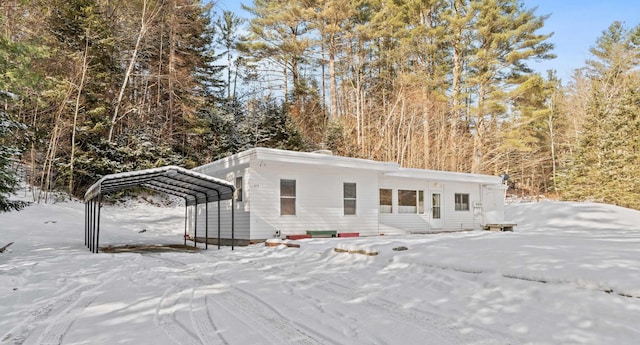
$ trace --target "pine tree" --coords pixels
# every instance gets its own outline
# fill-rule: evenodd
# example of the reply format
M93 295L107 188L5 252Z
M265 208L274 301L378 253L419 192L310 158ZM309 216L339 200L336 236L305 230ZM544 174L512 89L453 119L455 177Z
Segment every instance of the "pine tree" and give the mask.
M640 209L640 141L637 135L640 131L640 73L635 69L640 56L640 26L633 29L626 29L620 22L614 22L602 35L591 50L594 59L587 61L591 91L586 108L587 112L576 154L572 157L564 174L562 182L562 194L564 198L578 200L590 199Z
M506 92L509 86L521 84L531 75L531 69L527 67L526 61L533 58L546 59L555 57L549 52L554 46L546 41L552 34L538 34L537 31L542 27L547 16L536 17L532 9L526 9L521 1L515 0L493 0L481 1L477 0L472 2L478 16L475 25L474 44L476 48L468 63L469 69L468 85L474 89L476 101L476 108L473 123L473 155L471 172L478 173L483 172L485 153L484 146L491 127L496 125L497 116L505 113Z
M25 129L24 125L16 121L17 115L11 113L20 113L22 102L22 97L34 88L38 87L40 76L31 71L31 60L43 55L42 49L34 45L24 42L15 42L3 32L0 35L0 66L4 66L0 72L0 121L0 212L7 212L13 210L18 210L26 206L25 202L9 199L16 190L19 181L14 166L25 147L25 142L16 135Z
M244 19L236 16L233 12L227 11L223 11L222 17L216 21L216 27L219 34L217 42L224 50L221 54L226 55L227 63L227 92L226 96L228 100L236 96L236 91L235 87L233 87L233 95L232 92L233 58L233 51L236 47L244 38L239 34L240 25L244 24ZM237 79L237 70L235 73Z
M18 182L13 165L14 159L20 152L19 148L12 144L12 134L16 128L20 128L20 124L10 120L5 112L0 111L0 212L7 212L13 210L18 210L26 206L25 202L10 199L11 194L15 193ZM7 97L10 93L0 90L3 98Z

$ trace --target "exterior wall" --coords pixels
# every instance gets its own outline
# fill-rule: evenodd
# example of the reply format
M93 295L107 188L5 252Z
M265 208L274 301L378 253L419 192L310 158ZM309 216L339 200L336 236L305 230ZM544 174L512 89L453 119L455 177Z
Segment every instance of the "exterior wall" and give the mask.
M483 209L484 213L483 216L484 224L497 223L505 222L504 215L504 205L505 191L507 187L504 185L491 185L483 188Z
M382 233L391 234L396 233L430 231L430 205L425 201L425 214L405 214L399 213L398 196L398 190L421 190L425 191L425 199L429 192L429 181L418 179L396 178L381 176L376 191L376 209L379 209L379 189L392 189L392 213L379 213L379 228Z
M308 165L282 162L258 161L252 162L251 179L251 237L255 239L265 239L272 238L278 229L282 236L297 234L305 234L307 230L336 230L340 232L358 232L362 235L378 235L377 218L377 172L359 169L337 167L329 165ZM280 179L296 180L296 216L280 215ZM344 215L343 206L343 184L346 182L356 183L356 215Z
M474 206L482 202L481 186L476 183L449 182L444 184L443 189L443 206L442 210L443 214L444 229L458 230L471 229L479 229L482 222L482 209ZM455 193L469 194L469 211L455 211Z
M392 177L382 176L379 183L379 189L393 189L393 214L379 213L380 231L391 233L414 232L427 232L441 229L446 230L478 229L483 221L483 209L478 207L482 201L481 184L477 183L469 183L421 178ZM424 214L413 213L409 214L399 213L398 194L399 189L409 190L424 191ZM441 220L432 219L431 193L439 193L441 197ZM469 211L455 211L455 193L469 194Z
M236 157L233 159L225 159L194 169L204 174L225 180L235 185L235 177L243 176L243 201L235 201L234 219L235 221L235 238L238 239L250 240L250 223L249 200L250 188L248 188L250 176L248 160ZM225 200L220 202L220 213L221 237L229 240L232 236L232 215L231 210L232 204L232 200ZM197 228L194 227L194 213L195 207L190 207L188 211L188 227L190 236L194 236L195 229L197 232L197 238L204 237L206 223L205 210L207 207L203 204L198 206ZM209 202L208 207L208 218L209 238L217 238L218 228L218 207L217 202Z
M194 169L199 172L235 183L236 177L243 176L243 200L235 203L235 238L243 240L262 240L273 238L278 230L281 236L303 234L310 230L334 230L339 232L357 232L361 235L396 234L442 230L477 229L487 221L502 222L504 217L503 188L498 177L415 169L403 169L394 164L315 154L266 149L253 149ZM399 213L398 193L400 189L424 191L424 213ZM280 215L280 179L296 180L296 215ZM344 215L343 183L356 183L356 215ZM231 200L221 202L221 238L231 238ZM392 189L393 214L379 214L379 188ZM209 239L217 238L218 220L217 202L208 204L209 224ZM431 193L439 193L441 197L441 219L432 219ZM469 194L469 210L455 211L455 193ZM199 238L204 237L205 221L205 205L199 205L198 210L197 230ZM195 207L189 207L189 232L193 237L195 228L194 217Z

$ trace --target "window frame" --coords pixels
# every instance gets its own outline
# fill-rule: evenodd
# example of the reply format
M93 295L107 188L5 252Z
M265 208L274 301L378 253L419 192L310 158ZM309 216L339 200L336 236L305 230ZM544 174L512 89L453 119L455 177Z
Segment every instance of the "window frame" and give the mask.
M393 189L389 188L379 188L379 195L378 193L379 201L378 199L379 208L378 210L380 214L392 214L393 212ZM389 204L382 204L382 192L384 191L388 191L389 192L389 196L388 201L389 199ZM389 206L389 211L383 211L382 206Z
M343 215L348 216L353 215L357 215L357 184L354 182L343 182ZM353 186L353 193L354 193L353 197L348 197L347 194L347 189L346 191L347 186ZM347 203L353 203L353 213L347 213L348 208L347 207Z
M243 202L244 199L243 194L244 190L243 189L243 177L241 176L236 176L235 180L236 196L236 201L239 202Z
M455 211L470 211L470 202L469 204L470 197L469 193L454 193L454 197ZM466 201L465 203L465 199L466 197Z
M280 179L280 216L296 216L297 191L296 184L296 180L292 179ZM284 183L287 183L292 181L293 185L293 191L292 195L284 195L283 190ZM286 212L284 211L288 209L282 206L285 202L289 203L292 199L293 201L292 213Z
M417 214L418 208L418 191L413 189L398 189L398 214ZM402 196L405 194L413 194L413 197L407 196ZM412 210L406 209L401 208L404 207L412 207ZM403 202L409 201L410 204L403 204ZM412 205L411 203L412 200Z

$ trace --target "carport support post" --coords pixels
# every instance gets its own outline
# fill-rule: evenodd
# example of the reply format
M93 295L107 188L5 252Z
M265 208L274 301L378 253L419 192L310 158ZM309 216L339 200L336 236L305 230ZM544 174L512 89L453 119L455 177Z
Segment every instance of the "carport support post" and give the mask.
M194 247L197 247L197 229L198 211L198 201L196 196L195 203L195 208L194 227Z
M87 244L87 235L88 217L88 210L87 203L85 200L85 212L84 223L85 239L85 243L84 241L85 247Z
M232 250L234 250L235 234L235 221L234 217L235 211L234 213L235 207L235 198L232 198L231 220L232 232Z
M85 244L88 249L89 247L89 243L90 243L89 239L90 229L91 229L90 224L92 218L91 217L91 202L90 200L85 202L85 210L86 214L85 221Z
M221 213L220 202L220 192L216 190L218 198L217 199L217 213L218 237L217 244L218 250L220 250L221 244L221 216L220 211Z
M95 240L96 224L97 218L96 216L97 212L96 207L97 203L94 199L92 202L92 209L93 207L92 215L93 217L92 222L91 239L90 237L91 244L90 248L91 252L94 252L95 248Z
M184 234L183 239L184 237L184 244L186 247L187 235L187 226L188 208L187 199L185 196L185 221Z
M205 208L205 249L208 249L208 213L209 215L208 208L209 201L208 199L208 195L206 195L205 198L205 203L206 201Z
M101 208L102 194L100 194L98 198L98 204L97 229L96 238L95 253L98 253L99 249L99 243L100 223L100 216Z

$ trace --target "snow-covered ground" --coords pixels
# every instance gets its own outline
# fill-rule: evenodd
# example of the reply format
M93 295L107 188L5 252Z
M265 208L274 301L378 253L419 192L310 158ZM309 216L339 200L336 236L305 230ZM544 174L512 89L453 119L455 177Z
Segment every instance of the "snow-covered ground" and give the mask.
M300 240L300 248L253 246L185 252L93 254L84 246L84 204L75 202L31 206L20 212L0 214L0 247L15 241L0 257L0 344L447 344L637 344L640 340L640 212L594 203L546 202L509 205L506 217L518 223L513 234L479 231L443 234ZM101 245L136 243L178 244L182 242L184 207L157 207L136 201L122 205L102 208ZM376 257L347 251L377 252Z

